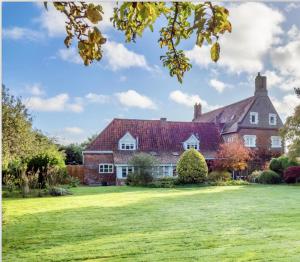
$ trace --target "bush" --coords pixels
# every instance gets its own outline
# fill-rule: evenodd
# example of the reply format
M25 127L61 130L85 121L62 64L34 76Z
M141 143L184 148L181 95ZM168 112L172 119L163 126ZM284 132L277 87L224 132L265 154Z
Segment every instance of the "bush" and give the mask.
M80 185L80 180L77 178L72 176L68 176L66 180L66 183L71 187L76 187Z
M256 170L252 172L247 178L248 181L252 183L258 183L258 179L260 176L262 172L263 171Z
M289 167L285 170L284 175L284 181L287 183L295 183L300 182L300 166L292 166L290 167Z
M258 178L258 182L262 184L279 184L281 182L281 178L280 175L275 172L271 170L266 170L261 173L261 174Z
M158 163L156 159L156 158L149 154L145 153L141 153L134 155L128 162L128 164L134 167L134 172L128 175L126 182L127 185L140 186L145 186L152 182L154 178L153 177L152 173L154 168Z
M208 168L205 160L202 154L197 151L198 150L192 149L188 149L190 150L185 151L180 157L178 161L177 168L176 170L178 174L178 179L181 183L185 184L194 183L202 183L206 180L208 172Z
M165 177L163 178L159 178L155 180L149 184L150 187L161 188L172 188L176 185L177 179L173 177Z
M298 164L296 161L292 160L291 160L286 156L281 156L277 158L274 158L271 160L269 168L273 171L281 175L282 176L284 172L288 167L293 166L298 166Z
M60 187L52 187L48 188L48 191L51 196L62 196L71 194L72 193L67 190L67 189Z
M135 186L145 186L152 182L154 179L151 173L151 171L145 172L140 172L136 171L136 172L129 174L128 175L126 180L126 184L128 185Z
M238 179L239 180L234 180L222 181L210 182L209 185L216 186L234 186L247 185L251 184L249 182L244 180Z
M227 181L231 179L232 175L227 171L213 171L208 174L208 181L216 182L217 181Z

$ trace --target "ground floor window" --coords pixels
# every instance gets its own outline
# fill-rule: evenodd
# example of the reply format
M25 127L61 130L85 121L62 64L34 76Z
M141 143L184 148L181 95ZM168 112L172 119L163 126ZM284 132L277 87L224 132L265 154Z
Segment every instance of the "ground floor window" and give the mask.
M281 138L280 136L271 136L271 144L272 148L281 148L282 143Z
M99 164L99 173L113 173L113 164Z
M122 169L122 178L126 178L128 175L129 174L133 173L134 168L131 166L123 166Z

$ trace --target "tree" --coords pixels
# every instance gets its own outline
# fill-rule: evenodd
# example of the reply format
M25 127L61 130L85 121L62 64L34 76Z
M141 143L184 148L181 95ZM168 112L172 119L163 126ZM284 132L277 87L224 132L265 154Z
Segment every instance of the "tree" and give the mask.
M134 172L128 176L126 183L132 185L146 185L153 181L154 177L153 176L153 170L158 164L158 163L155 157L149 154L145 153L139 153L135 155L129 160L128 164L134 167Z
M82 153L84 146L83 148L82 144L69 144L71 145L62 146L62 145L58 148L65 153L65 164L70 165L75 165L73 164L81 165L82 163Z
M155 22L159 17L163 17L167 20L164 25L160 30L160 37L158 41L161 48L166 47L166 53L160 57L164 66L168 68L170 72L170 76L176 76L181 84L185 72L191 69L191 65L183 50L177 49L182 40L190 39L194 32L196 35L196 43L200 48L205 41L210 47L211 58L214 62L218 61L220 53L219 37L226 32L231 32L231 25L228 19L229 13L227 9L221 6L213 4L210 2L194 3L190 2L173 2L169 3L161 2L124 2L115 7L113 16L111 20L115 28L125 33L126 42L135 42L137 37L142 37L144 31L148 28L153 32ZM106 39L95 25L99 23L103 18L103 7L99 4L79 2L53 2L55 8L66 16L66 37L64 41L65 45L69 48L74 38L77 39L78 52L86 66L96 60L99 61L103 57L102 46L106 43ZM45 6L47 9L47 2Z
M288 154L291 159L294 159L300 156L300 103L295 109L294 113L292 116L288 117L284 125L284 126L281 130L281 135L285 141L288 145Z
M25 106L22 102L20 98L17 98L9 94L9 90L2 84L2 161L3 159L2 165L3 169L7 168L9 162L16 158L24 158L29 155L33 153L33 148L32 146L35 139L35 135L32 131L32 127L31 118Z
M252 159L252 153L250 149L246 148L241 140L236 140L236 141L229 143L225 143L221 144L221 145L218 151L217 150L216 158L213 164L215 169L220 170L236 171L243 170L248 167L247 166L247 162Z
M178 178L180 182L185 184L192 183L202 183L206 180L208 172L208 168L205 159L201 153L200 153L196 150L192 148L184 152L180 157L177 164L176 171L178 174Z

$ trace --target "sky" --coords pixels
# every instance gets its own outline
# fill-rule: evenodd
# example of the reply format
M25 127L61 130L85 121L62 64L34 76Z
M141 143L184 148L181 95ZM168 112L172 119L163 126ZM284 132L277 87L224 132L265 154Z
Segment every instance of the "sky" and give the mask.
M79 143L92 135L101 131L114 118L147 119L159 119L165 116L168 120L181 121L191 121L193 117L193 105L200 101L204 112L247 98L254 94L254 79L258 72L267 76L269 95L283 121L287 116L292 114L295 107L299 102L293 91L293 87L300 87L300 3L294 2L277 3L267 2L221 3L229 9L233 33L220 36L221 56L217 63L210 61L209 46L195 47L195 36L179 45L194 64L192 69L186 73L182 84L170 76L168 70L163 67L159 58L166 51L158 46L159 30L165 23L164 18L156 21L154 33L146 29L142 38L138 38L136 43L125 43L124 33L115 30L109 20L112 15L114 2L102 2L105 14L104 19L99 26L108 40L103 49L103 59L87 67L82 62L74 47L67 49L63 42L65 36L64 17L50 6L47 12L41 3L16 3L11 2L2 4L2 81L12 94L20 96L28 108L33 118L33 126L49 136L54 137L62 144Z

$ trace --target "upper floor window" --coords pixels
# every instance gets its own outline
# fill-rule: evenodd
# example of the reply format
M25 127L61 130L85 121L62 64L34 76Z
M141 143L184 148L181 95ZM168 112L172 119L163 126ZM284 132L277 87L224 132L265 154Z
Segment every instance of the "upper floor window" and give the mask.
M276 125L277 123L277 115L275 114L270 113L269 116L269 124L272 125Z
M250 112L250 123L253 124L258 124L258 112Z
M187 150L193 148L197 150L199 150L199 144L200 144L198 139L197 138L193 133L184 143L184 149Z
M244 143L246 147L256 147L256 135L244 135Z
M271 136L271 147L274 148L281 148L282 144L282 141L280 136Z
M128 131L119 141L119 150L136 150L137 148L137 141Z
M113 173L113 164L99 164L99 173Z

